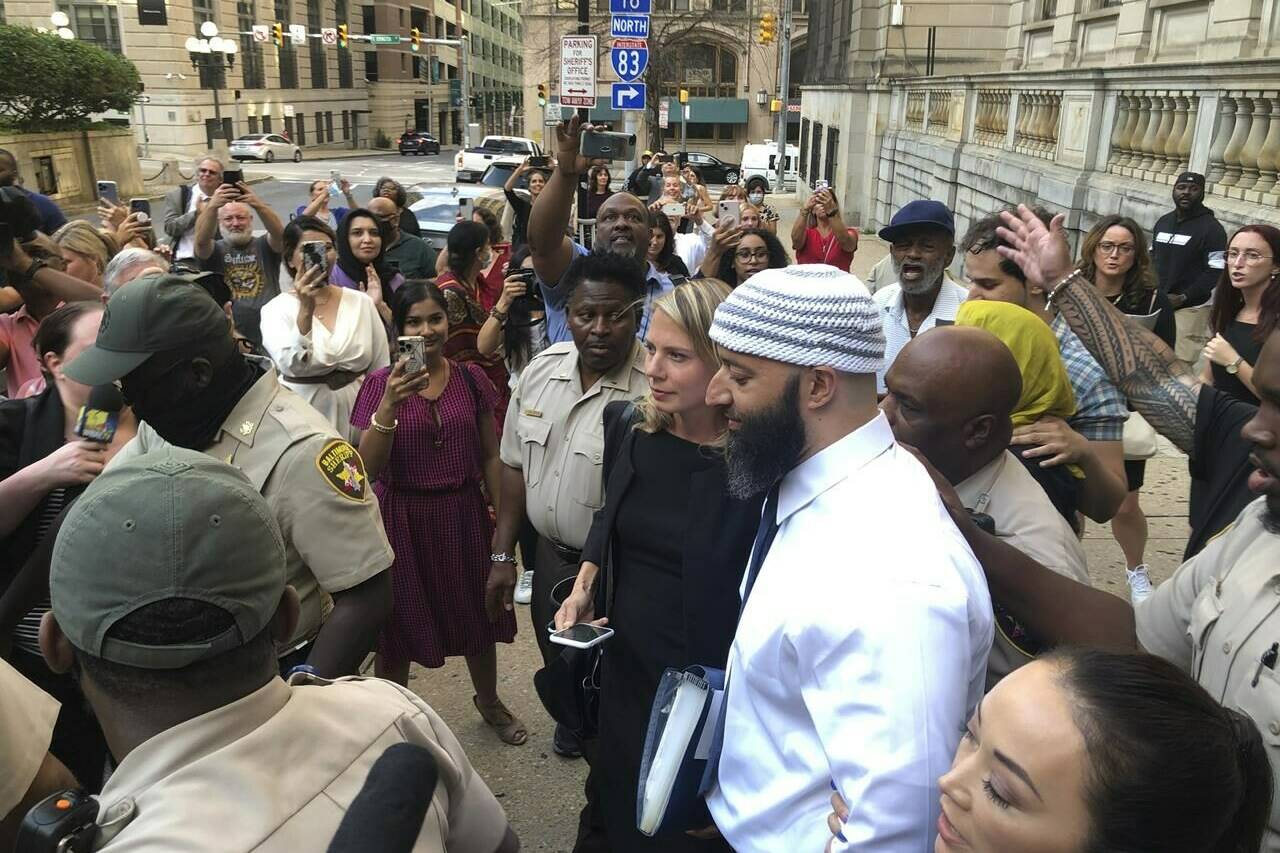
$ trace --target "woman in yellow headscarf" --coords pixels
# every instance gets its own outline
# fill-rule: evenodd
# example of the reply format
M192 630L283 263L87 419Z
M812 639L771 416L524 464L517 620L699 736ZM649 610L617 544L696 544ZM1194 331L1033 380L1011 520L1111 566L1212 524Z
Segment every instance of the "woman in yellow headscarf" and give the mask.
M1022 394L1012 415L1013 428L1029 425L1048 415L1066 420L1074 414L1076 407L1073 389L1063 364L1055 335L1046 323L1030 311L1014 304L984 300L970 300L963 303L957 314L956 325L983 328L998 337L1009 349L1017 362L1022 378ZM1074 464L1058 467L1043 467L1039 460L1026 458L1014 448L1013 453L1036 479L1059 511L1078 534L1080 529L1077 516L1079 482L1084 476L1082 469Z

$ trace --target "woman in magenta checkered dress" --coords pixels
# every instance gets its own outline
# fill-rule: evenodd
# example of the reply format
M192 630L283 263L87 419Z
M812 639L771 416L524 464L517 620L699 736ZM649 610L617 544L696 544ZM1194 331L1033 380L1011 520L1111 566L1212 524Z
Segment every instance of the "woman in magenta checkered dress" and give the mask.
M474 703L484 719L506 743L521 744L528 738L525 726L504 706L496 691L496 642L512 643L517 629L513 613L505 610L496 624L488 619L484 601L493 528L481 482L496 496L500 469L497 438L492 426L497 394L480 366L447 360L442 352L449 333L445 298L434 285L414 283L402 287L393 316L398 335L424 338L424 367L410 372L404 360L368 375L355 404L350 423L361 430L360 451L380 502L384 525L396 556L392 567L393 613L378 642L377 675L407 685L410 662L440 668L448 656L465 656L475 690Z

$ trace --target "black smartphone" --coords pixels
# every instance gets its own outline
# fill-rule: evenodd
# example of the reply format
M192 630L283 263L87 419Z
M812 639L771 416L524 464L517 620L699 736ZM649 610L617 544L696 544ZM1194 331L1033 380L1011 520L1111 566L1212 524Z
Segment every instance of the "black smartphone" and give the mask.
M223 184L234 186L244 181L243 169L225 169L223 175Z
M131 214L137 214L136 218L140 221L145 222L149 222L151 217L151 207L149 199L132 199L129 206Z
M580 149L583 156L589 159L627 160L634 159L636 136L631 134L595 131L584 131L582 135Z
M529 156L526 160L526 166L533 168L549 168L551 158L548 156Z

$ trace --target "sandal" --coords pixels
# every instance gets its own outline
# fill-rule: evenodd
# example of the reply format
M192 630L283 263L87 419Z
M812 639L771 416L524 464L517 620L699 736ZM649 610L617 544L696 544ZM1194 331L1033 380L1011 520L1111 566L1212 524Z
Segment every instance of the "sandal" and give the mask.
M495 732L502 741L509 745L522 745L528 740L528 732L523 722L513 715L505 705L499 699L494 706L487 708L482 707L478 701L478 697L473 695L473 703L483 719Z

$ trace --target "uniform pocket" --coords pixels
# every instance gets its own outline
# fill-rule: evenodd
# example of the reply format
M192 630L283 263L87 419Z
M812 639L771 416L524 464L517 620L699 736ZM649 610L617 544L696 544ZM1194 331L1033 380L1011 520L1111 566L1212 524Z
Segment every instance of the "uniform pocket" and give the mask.
M582 470L594 468L594 472L585 478L585 482L581 493L573 496L575 500L594 511L603 506L603 467L602 463L604 444L603 434L586 433L575 437L573 450L574 464Z
M1196 599L1192 607L1187 632L1192 644L1192 664L1191 671L1198 680L1209 636L1223 611L1223 606L1215 584L1207 584Z
M547 445L552 424L544 419L522 415L518 418L517 433L521 441L523 474L527 487L534 487L540 482L546 462Z

